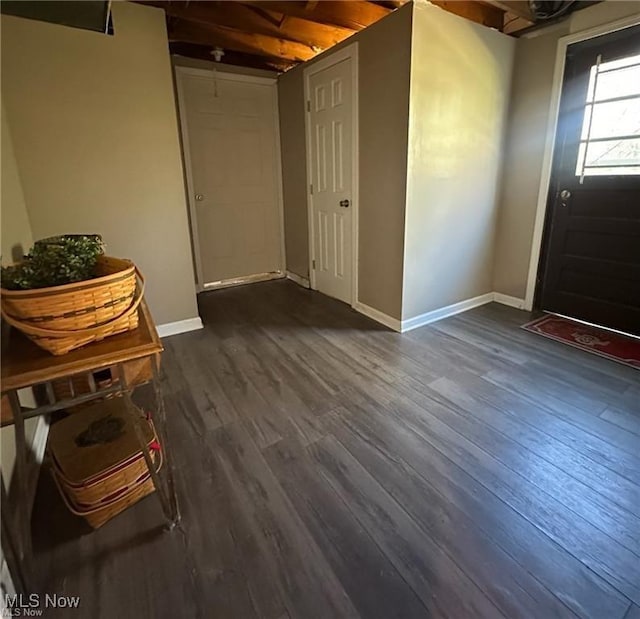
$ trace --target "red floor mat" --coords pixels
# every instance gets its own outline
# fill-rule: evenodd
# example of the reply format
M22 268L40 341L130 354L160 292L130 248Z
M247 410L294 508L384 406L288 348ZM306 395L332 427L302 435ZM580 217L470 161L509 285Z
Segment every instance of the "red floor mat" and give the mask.
M640 339L588 325L562 317L553 315L546 315L522 326L523 329L533 332L580 349L632 367L640 369Z

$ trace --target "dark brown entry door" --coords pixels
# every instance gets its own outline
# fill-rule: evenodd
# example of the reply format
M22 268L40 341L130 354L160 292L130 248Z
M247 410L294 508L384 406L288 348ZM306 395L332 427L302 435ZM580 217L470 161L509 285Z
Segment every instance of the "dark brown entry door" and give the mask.
M536 301L538 308L640 335L640 26L635 26L568 47L545 228L543 257L540 267L541 280Z

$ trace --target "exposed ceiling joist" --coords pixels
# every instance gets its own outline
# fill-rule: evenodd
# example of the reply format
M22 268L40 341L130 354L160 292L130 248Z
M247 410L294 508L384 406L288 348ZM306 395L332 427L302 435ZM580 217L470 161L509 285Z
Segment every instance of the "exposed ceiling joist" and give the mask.
M491 5L506 12L508 12L515 16L522 18L532 23L536 20L535 19L526 0L482 0L482 3Z
M283 23L283 15L266 9L260 6L247 6L237 2L199 2L183 3L164 1L144 2L164 9L168 17L232 28L243 31L296 41L321 50L329 48L353 34L354 30L317 23L304 19L289 16Z
M317 51L307 45L282 38L277 38L255 33L246 32L210 24L179 20L169 23L169 42L182 42L221 48L228 50L272 58L299 62L307 60L316 55Z
M307 2L295 0L285 1L257 0L233 0L293 17L311 20L315 22L331 25L358 31L374 23L389 14L391 10L372 2L360 1L322 0L311 10L307 9Z
M526 19L518 16L511 13L505 13L505 20L503 28L503 33L512 35L516 36L519 32L531 28L534 23Z
M430 0L431 3L444 9L452 13L488 27L502 30L504 19L504 11L501 9L488 3L479 2L470 0Z
M217 46L227 52L224 62L284 70L300 62L306 61L388 15L394 10L406 4L408 0L134 0L165 9L172 52L199 58L207 57ZM447 11L492 28L511 33L529 26L533 23L526 0L430 0L436 5Z
M411 0L373 0L375 3L388 8L393 9L400 8Z

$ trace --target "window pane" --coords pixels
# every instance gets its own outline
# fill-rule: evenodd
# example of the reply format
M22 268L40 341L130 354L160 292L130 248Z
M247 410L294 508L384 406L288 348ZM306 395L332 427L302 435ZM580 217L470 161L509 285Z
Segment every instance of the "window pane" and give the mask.
M585 109L585 113L582 130L581 139L586 140L589 133L590 139L597 138L631 135L640 135L640 97L620 101L605 103L588 104ZM593 106L593 119L589 128L589 117Z
M612 174L619 175L640 174L640 137L626 140L615 140L589 143L587 148L585 142L580 145L576 170L576 175L580 175L582 171L582 163L586 152L585 168L584 172L585 176L593 175ZM598 166L596 167L586 167L587 166Z
M598 76L595 101L631 95L640 95L640 64L626 68L603 73ZM637 60L640 62L640 55Z
M599 67L593 66L591 68L575 175L633 175L640 174L640 54L602 63ZM629 97L619 101L604 101L622 97Z
M640 53L635 55L629 56L611 61L605 62L600 65L600 71L610 71L608 70L623 68L635 64L640 63Z
M627 176L640 175L640 165L636 166L626 167L608 167L586 168L584 172L584 177L595 176Z

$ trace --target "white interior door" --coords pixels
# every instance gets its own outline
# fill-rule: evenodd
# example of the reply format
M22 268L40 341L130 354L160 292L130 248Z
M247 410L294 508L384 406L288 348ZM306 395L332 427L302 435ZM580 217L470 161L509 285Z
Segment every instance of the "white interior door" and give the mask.
M353 198L352 191L353 178L352 163L352 86L351 57L310 75L308 83L309 109L309 153L312 230L312 282L315 288L321 292L348 303L352 301L353 260L352 255Z
M277 104L275 83L256 82L226 78L225 74L204 72L179 72L181 110L185 147L188 151L187 160L194 246L199 285L205 288L244 278L268 276L283 270L283 264L279 194L279 152L277 128Z

